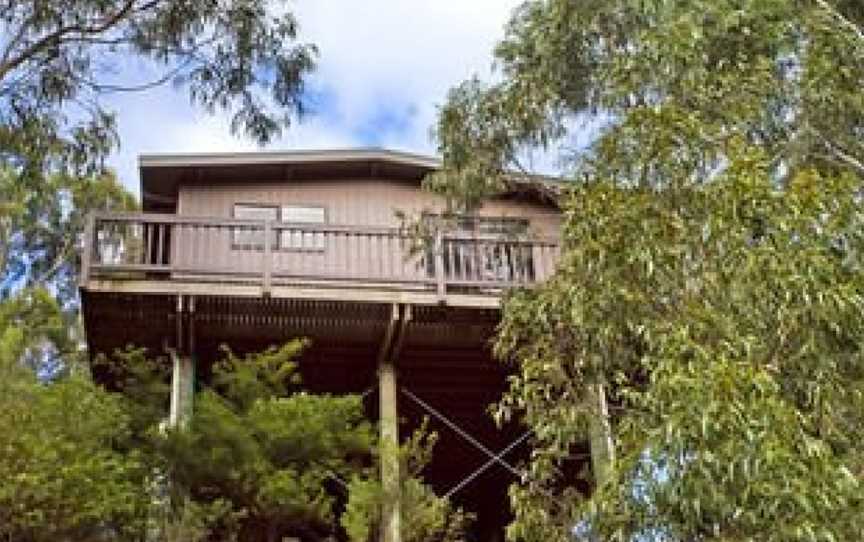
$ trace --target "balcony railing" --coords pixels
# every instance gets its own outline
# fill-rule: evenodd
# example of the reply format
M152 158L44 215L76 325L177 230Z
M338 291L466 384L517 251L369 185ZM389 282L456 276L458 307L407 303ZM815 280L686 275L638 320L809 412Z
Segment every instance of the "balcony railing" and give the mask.
M553 272L559 253L558 241L551 239L480 236L437 232L420 239L397 228L289 223L264 221L149 214L102 214L90 216L86 230L82 269L82 286L92 279L135 280L184 280L259 283L266 294L275 284L300 284L322 286L346 285L368 287L431 290L442 296L452 293L498 294L504 288L529 285L545 279Z

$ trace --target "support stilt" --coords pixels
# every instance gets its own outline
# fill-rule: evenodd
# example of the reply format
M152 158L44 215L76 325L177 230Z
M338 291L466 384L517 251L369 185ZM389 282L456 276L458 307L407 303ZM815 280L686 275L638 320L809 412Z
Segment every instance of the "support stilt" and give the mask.
M399 440L398 433L397 389L395 365L390 361L384 361L379 367L380 429L381 467L382 484L386 495L382 517L382 529L381 538L382 542L401 542L400 479L400 469L398 453Z
M182 356L172 351L172 378L169 423L171 427L182 427L187 424L192 415L194 391L194 360L189 356Z

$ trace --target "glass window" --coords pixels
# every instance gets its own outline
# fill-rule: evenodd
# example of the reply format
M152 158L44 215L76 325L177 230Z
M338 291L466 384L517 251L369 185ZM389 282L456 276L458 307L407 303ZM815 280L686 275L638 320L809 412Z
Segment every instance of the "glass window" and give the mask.
M252 204L234 204L233 213L235 219L262 221L269 220L274 222L278 220L279 209L275 206L260 205ZM233 236L232 241L234 246L238 248L259 249L263 249L263 238L264 232L262 226L238 227L233 228ZM275 241L272 247L276 247Z
M281 222L297 227L282 228L281 233L280 246L285 249L294 250L325 250L325 233L319 232L303 231L303 226L308 224L315 225L322 225L326 223L326 215L324 207L314 206L307 206L291 205L281 207Z

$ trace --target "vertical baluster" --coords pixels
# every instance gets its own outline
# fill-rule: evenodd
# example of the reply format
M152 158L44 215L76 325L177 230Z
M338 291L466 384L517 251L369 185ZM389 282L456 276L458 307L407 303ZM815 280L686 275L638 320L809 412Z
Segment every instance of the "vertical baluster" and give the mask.
M325 251L322 254L322 272L325 276L333 274L332 256L336 248L334 245L333 236L330 231L322 232L322 243Z
M525 282L525 275L521 260L521 242L517 240L510 243L506 252L509 258L509 267L511 270L511 282L517 285Z
M485 242L478 238L473 238L466 242L466 253L470 255L471 265L471 280L480 282L488 280L486 276L486 266L490 256L490 246Z
M197 264L198 257L197 252L198 239L197 238L197 226L193 223L178 224L178 230L182 238L182 242L176 254L182 269L188 272L194 270Z
M522 273L522 282L526 284L531 283L531 270L529 252L528 252L531 248L527 241L519 241L519 272Z
M146 222L142 222L142 228L143 238L140 262L142 264L149 264L151 259L150 255L151 243L151 225Z
M392 273L393 277L398 280L405 280L405 276L403 268L404 261L406 257L405 238L401 232L396 232L391 238L391 248L392 252L390 256L393 270Z
M473 280L480 282L488 282L490 279L490 273L487 272L487 268L490 264L490 258L494 258L494 246L487 241L476 237L472 237L471 241L467 241L472 260L472 268Z
M369 237L366 232L360 231L357 235L357 259L356 263L360 280L368 280L371 276L371 269L369 257L368 243Z
M134 238L133 246L135 251L133 255L134 259L134 263L139 264L144 263L145 259L144 256L145 234L145 230L144 232L145 225L143 221L136 221L133 225L132 229Z
M164 232L165 224L157 223L155 226L155 263L158 265L162 265L166 262L163 261L163 254Z
M118 255L119 251L119 239L118 226L116 222L111 222L109 228L109 240L108 247L110 247L109 263L116 265L121 262Z
M473 238L466 238L458 240L457 247L460 260L462 261L463 277L466 281L477 281L481 279L482 274L479 269L483 256L481 252L483 248L479 239Z
M338 265L337 275L342 276L348 276L349 272L349 264L350 260L349 249L349 237L345 231L338 231L339 246Z
M381 269L380 252L378 249L378 242L379 234L376 232L370 234L367 236L368 262L369 272L373 280L377 281L381 281Z
M390 239L389 232L384 231L379 238L379 244L381 268L381 274L382 280L390 280L391 278L389 260Z
M434 253L435 261L436 285L439 302L443 302L446 295L446 280L444 270L443 245L443 236L441 230L440 229L436 230Z
M534 271L534 280L539 282L545 279L545 270L544 247L542 241L532 245L531 254Z
M218 254L216 247L216 238L218 237L219 227L217 224L209 224L206 228L206 232L203 245L204 260L202 263L206 268L211 270L218 269L220 265Z
M357 246L358 240L357 236L352 232L346 233L346 237L349 247L348 253L349 257L348 259L349 263L348 268L349 274L352 278L356 278L358 274L357 258L358 248Z
M271 290L273 259L273 240L272 236L273 230L272 225L270 220L265 220L263 226L263 238L264 242L263 259L263 284L262 286L264 295L269 295Z
M522 278L519 266L518 257L518 242L509 241L504 244L503 250L504 254L504 266L507 271L505 276L508 283L512 285L518 285L521 281Z

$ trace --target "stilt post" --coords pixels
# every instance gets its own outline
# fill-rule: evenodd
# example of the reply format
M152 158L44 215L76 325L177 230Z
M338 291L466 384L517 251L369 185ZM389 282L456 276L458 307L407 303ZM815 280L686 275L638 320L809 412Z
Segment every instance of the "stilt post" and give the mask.
M171 354L172 362L172 377L169 422L170 427L184 427L188 422L192 414L194 395L194 359L190 356L183 356L173 350Z
M382 484L385 495L385 500L382 512L382 529L381 538L382 542L401 542L401 521L400 476L398 426L396 370L394 364L388 360L379 365L380 431L381 469Z

